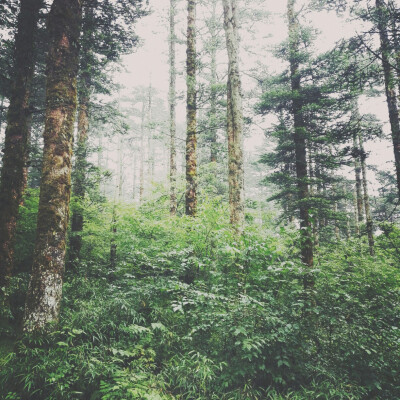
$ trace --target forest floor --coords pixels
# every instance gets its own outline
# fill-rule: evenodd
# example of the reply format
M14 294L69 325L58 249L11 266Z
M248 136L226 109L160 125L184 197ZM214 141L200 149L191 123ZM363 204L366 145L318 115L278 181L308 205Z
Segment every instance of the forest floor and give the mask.
M369 256L366 241L355 239L338 243L327 240L317 251L315 271L307 271L299 261L296 230L290 227L273 228L272 216L264 215L262 226L249 220L244 236L239 240L229 228L226 212L216 201L204 204L196 220L183 217L169 218L166 207L144 206L138 211L127 205L118 208L118 227L116 235L118 262L115 270L110 270L109 257L111 233L106 222L111 220L111 205L100 211L88 209L92 216L85 226L81 261L66 273L60 322L51 335L27 335L17 341L13 351L11 339L2 340L0 347L0 385L5 399L180 399L223 400L272 399L400 399L400 274L392 237L388 241L383 236L377 239L376 257ZM14 315L21 318L23 297L29 274L23 263L28 260L29 249L20 248L21 270L16 278L12 300L15 305ZM316 282L312 293L304 293L303 280L308 273L313 273ZM20 232L29 241L30 229Z

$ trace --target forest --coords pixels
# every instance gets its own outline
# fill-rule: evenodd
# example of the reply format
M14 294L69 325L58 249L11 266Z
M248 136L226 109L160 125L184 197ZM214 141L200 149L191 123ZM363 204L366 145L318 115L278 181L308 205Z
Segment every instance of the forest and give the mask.
M400 0L0 0L0 400L229 400L400 399Z

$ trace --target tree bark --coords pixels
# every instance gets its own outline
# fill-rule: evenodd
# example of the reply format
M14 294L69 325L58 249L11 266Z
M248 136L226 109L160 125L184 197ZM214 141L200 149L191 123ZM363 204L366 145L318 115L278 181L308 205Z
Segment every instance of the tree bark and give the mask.
M48 19L49 41L50 41L47 62L46 102L43 163L38 216L37 232L31 277L27 294L24 318L24 331L36 331L47 328L47 324L58 320L62 291L66 243L71 185L71 164L74 122L77 105L77 76L79 65L79 40L82 13L80 0L54 0Z
M7 125L5 135L3 163L0 182L0 291L7 287L13 273L14 261L14 245L19 208L26 185L26 174L31 115L29 107L31 85L34 73L35 59L34 55L35 51L34 43L36 35L40 10L43 5L43 0L21 0L21 6L18 18L17 30L15 41L14 79L12 85L10 101L7 114Z
M358 205L357 198L358 200L357 190L356 186L354 186L353 195L353 200L354 214L354 218L355 232L357 236L360 236L360 225L359 220Z
M197 108L196 77L196 0L188 0L187 35L187 60L186 64L187 74L187 103L186 107L187 119L186 152L186 188L185 201L186 215L191 216L196 216L197 208L197 122L196 118Z
M353 141L354 163L355 180L357 211L358 225L362 224L364 220L363 206L362 187L361 168L359 154L360 149L358 148L357 141L357 132L354 131L353 136Z
M380 37L382 66L384 74L385 88L387 104L388 108L394 154L398 193L400 199L400 131L399 114L396 93L396 82L390 62L390 44L387 31L387 27L384 19L384 15L387 9L387 6L384 0L376 0L376 5L378 20L378 28Z
M224 25L228 58L227 109L228 162L229 201L230 209L230 222L234 227L237 232L242 233L244 222L244 178L243 155L243 115L241 85L239 66L239 52L238 33L237 10L237 4L236 0L223 0L224 14Z
M290 73L292 96L292 111L294 123L294 135L296 166L296 170L298 194L300 217L300 235L301 257L303 263L309 268L313 268L313 245L308 201L309 195L307 169L307 164L306 139L307 133L303 122L302 113L302 107L300 95L301 85L301 80L298 57L300 41L300 29L294 8L295 0L288 0L288 6L287 11L289 27L289 51ZM306 289L312 286L313 282L311 278L306 277L304 281L304 285Z
M374 243L373 226L373 222L370 210L370 203L368 191L367 171L366 164L365 159L366 161L366 154L364 148L363 140L363 136L361 130L360 130L358 134L358 139L359 143L361 164L363 180L364 202L365 211L366 219L366 225L369 247L371 257L374 255Z
M177 209L176 183L177 177L176 152L176 67L175 63L176 53L176 39L175 26L176 4L176 0L170 0L170 27L169 50L170 75L169 88L169 98L170 120L170 147L169 168L170 172L169 176L170 190L170 215L176 215Z
M218 127L217 120L217 91L216 87L217 81L217 41L218 33L216 28L217 22L216 7L217 3L213 1L212 10L212 16L210 34L212 39L211 50L210 49L211 62L210 66L211 78L210 85L211 83L210 98L210 116L209 114L210 122L210 162L217 162L218 153L217 132Z

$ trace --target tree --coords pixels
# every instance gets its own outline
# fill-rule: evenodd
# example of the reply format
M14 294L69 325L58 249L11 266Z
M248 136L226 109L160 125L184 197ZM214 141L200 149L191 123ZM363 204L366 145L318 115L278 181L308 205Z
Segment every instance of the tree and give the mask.
M302 107L300 95L301 85L301 76L299 72L299 62L300 28L294 8L295 4L295 0L288 0L287 10L289 34L289 52L290 74L292 97L292 112L294 128L293 138L295 146L295 160L300 216L300 242L302 262L310 268L313 268L313 245L309 212L309 208L307 202L309 194L308 189L307 160L306 140L307 132L304 126L302 114ZM309 286L311 282L305 279L305 287Z
M54 0L49 16L48 25L50 43L47 64L46 99L46 116L45 120L43 165L38 216L37 232L31 277L27 294L24 318L24 330L33 331L44 329L48 323L57 321L61 302L69 208L71 185L71 163L74 121L77 107L77 79L79 64L79 40L82 12L80 0Z
M8 286L8 282L12 275L14 260L14 244L17 220L19 208L26 185L26 174L30 128L31 112L30 108L31 88L35 64L35 42L40 10L43 5L43 0L21 0L21 6L18 18L17 31L15 39L14 72L14 77L11 90L10 102L7 114L7 126L5 134L5 143L0 185L0 290Z
M170 119L170 197L170 215L176 215L177 208L176 185L177 166L176 165L176 85L175 48L176 41L175 26L176 4L176 0L170 0L170 26L169 49L170 76L169 87L169 97Z
M186 62L187 78L187 102L186 106L187 120L186 151L186 193L185 197L186 211L186 215L195 216L197 211L197 160L196 156L197 142L197 126L196 117L197 111L196 100L197 96L196 91L196 29L196 0L188 0L187 33L187 58Z
M224 10L224 24L229 64L228 76L227 115L228 156L229 191L230 221L237 231L242 232L244 221L244 178L243 155L243 116L242 103L241 84L239 66L238 31L237 6L236 0L223 0Z
M386 16L387 12L387 6L384 0L376 0L376 8L377 26L379 33L381 46L380 51L382 65L385 85L386 99L388 108L394 154L397 180L397 185L400 198L400 126L398 104L396 92L396 82L391 64L390 53L391 47L388 36L387 27L387 20Z

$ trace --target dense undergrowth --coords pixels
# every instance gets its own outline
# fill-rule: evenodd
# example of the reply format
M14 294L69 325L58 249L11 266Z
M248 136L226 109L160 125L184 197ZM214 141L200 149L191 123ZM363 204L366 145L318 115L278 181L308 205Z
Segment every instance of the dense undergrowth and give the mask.
M112 271L109 264L111 206L106 205L100 210L88 202L82 259L73 270L67 271L60 322L51 335L27 336L11 341L15 327L2 326L5 339L0 350L0 386L3 399L216 399L400 399L400 311L399 292L400 275L396 246L400 241L395 231L378 237L377 256L370 258L365 244L357 240L320 246L314 272L315 285L311 293L303 293L303 278L307 272L299 262L295 231L289 228L274 231L270 216L264 214L264 221L250 222L240 243L231 232L227 223L227 210L217 200L204 202L196 221L183 217L169 218L164 202L146 203L139 211L130 206L120 207L116 239L119 265ZM13 281L12 298L14 319L20 319L27 280L37 198L33 194L25 203L19 231L19 273Z

